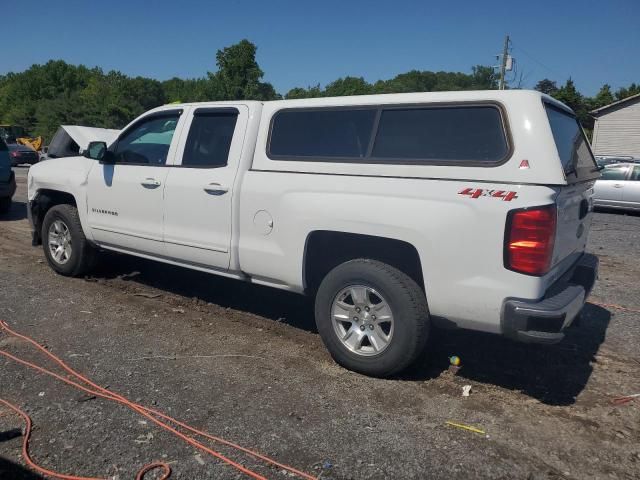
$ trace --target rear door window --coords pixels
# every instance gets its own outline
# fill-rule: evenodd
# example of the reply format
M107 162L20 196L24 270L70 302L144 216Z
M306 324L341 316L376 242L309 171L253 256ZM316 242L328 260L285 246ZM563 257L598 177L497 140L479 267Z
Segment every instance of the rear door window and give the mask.
M555 106L545 103L545 107L558 153L568 182L571 183L598 178L599 172L594 158L584 133L575 116Z
M195 112L189 132L182 161L182 167L208 168L226 167L238 114L237 110L217 111L210 111L203 109Z

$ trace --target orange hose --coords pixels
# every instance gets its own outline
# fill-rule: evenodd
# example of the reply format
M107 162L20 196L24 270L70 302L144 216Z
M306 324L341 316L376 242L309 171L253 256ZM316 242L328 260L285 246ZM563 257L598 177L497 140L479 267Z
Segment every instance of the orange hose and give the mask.
M219 459L256 480L267 480L262 475L245 467L177 430L169 424L158 419L159 417L180 427L192 433L233 448L263 461L268 464L279 467L307 480L316 480L316 477L279 462L271 458L231 442L196 429L161 412L133 402L118 394L101 387L69 366L62 360L50 352L31 338L16 332L9 328L7 323L0 320L0 328L10 335L21 339L31 344L39 351L43 353L76 379L87 385L83 385L28 361L19 358L1 349L1 355L23 365L50 376L89 394L110 400L128 407L194 447L214 457ZM46 470L36 465L28 455L28 441L31 425L31 421L26 414L4 400L0 400L25 419L28 431L23 444L23 455L26 461L31 467L48 475L67 480L88 480L89 477L79 477L67 476ZM155 463L145 466L138 474L137 479L142 479L145 473L156 468L165 468L165 473L161 480L168 478L170 471L167 464Z
M22 454L26 462L32 469L37 471L42 474L52 477L64 480L106 480L101 478L79 476L63 474L50 470L44 468L35 463L31 458L28 450L32 427L32 422L28 414L9 402L0 398L0 402L17 414L22 417L25 422L25 432L22 445ZM135 480L142 480L146 473L157 468L162 468L164 472L163 476L158 480L165 480L170 477L171 471L169 465L163 462L156 462L144 466L138 473Z

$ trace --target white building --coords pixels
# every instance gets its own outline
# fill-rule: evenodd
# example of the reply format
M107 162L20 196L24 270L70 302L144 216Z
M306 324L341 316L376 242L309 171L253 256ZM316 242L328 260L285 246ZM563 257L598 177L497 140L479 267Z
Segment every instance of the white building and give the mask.
M640 93L592 111L591 114L595 119L592 143L592 148L595 155L608 156L631 156L640 159Z

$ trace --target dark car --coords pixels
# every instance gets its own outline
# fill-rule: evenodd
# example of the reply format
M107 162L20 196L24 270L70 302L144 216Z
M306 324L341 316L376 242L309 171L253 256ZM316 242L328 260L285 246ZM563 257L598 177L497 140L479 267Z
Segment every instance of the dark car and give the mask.
M12 197L16 189L15 177L14 173L11 169L11 162L9 154L9 150L3 139L0 138L0 214L8 212L11 206Z
M39 161L39 155L36 151L29 147L24 145L12 143L7 145L9 150L9 154L11 161L12 166L16 166L22 164L28 164L33 165Z

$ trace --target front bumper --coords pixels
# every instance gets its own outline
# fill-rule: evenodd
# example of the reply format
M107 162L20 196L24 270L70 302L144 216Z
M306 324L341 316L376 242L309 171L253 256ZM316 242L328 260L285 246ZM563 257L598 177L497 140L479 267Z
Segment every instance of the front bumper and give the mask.
M0 182L0 198L11 198L14 194L16 190L16 183L14 174L12 173L8 182Z
M505 301L502 312L502 328L504 335L517 340L529 343L557 343L564 338L564 331L579 314L596 281L598 270L598 259L595 255L584 254L569 271L550 288L541 300L535 301L516 299L510 299Z

